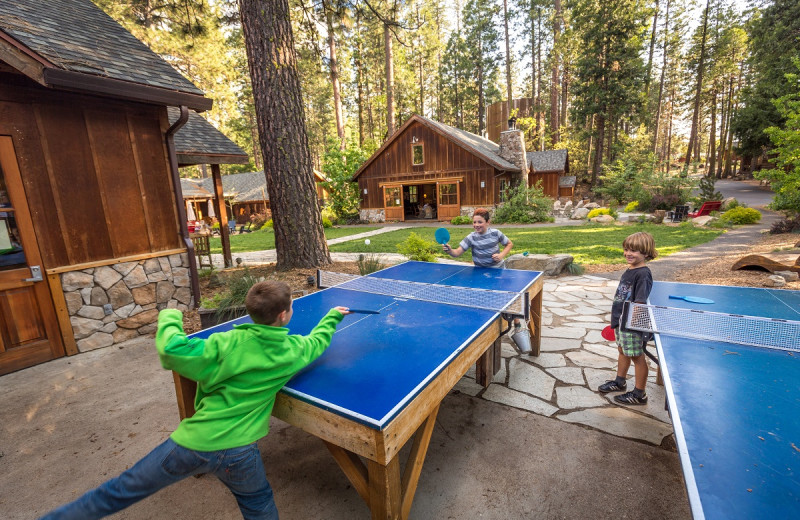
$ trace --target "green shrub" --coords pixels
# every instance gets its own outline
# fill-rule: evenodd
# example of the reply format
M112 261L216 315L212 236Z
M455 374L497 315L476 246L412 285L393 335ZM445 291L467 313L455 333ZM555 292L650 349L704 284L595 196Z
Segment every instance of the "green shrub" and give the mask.
M464 215L460 215L451 219L450 223L453 225L457 225L470 224L472 223L472 218L468 216Z
M217 221L213 223L211 227L213 229L217 229L217 231L220 227L220 225L219 221Z
M544 195L540 181L537 185L529 188L521 184L508 191L509 199L496 209L492 221L497 224L504 223L530 223L552 221L553 219L550 215L554 200Z
M326 218L327 217L322 217L322 223L324 228L331 228L333 225L330 219Z
M375 272L383 268L382 259L381 255L374 253L369 253L365 254L359 254L357 261L359 271L362 276Z
M426 240L412 231L405 241L396 245L399 253L405 256L410 260L429 262L435 262L436 253L440 250L440 246L434 242Z
M624 212L629 213L629 212L633 212L637 210L639 206L639 202L637 201L633 201L629 203L628 203L624 209Z
M595 208L590 211L587 216L587 219L590 219L600 215L609 215L617 219L618 213L612 208Z
M761 220L761 214L758 210L751 208L737 207L727 211L721 215L720 220L727 223L736 225L753 224Z
M232 319L236 316L234 308L243 306L249 289L256 283L263 280L250 272L248 268L244 269L233 274L225 281L226 290L216 294L211 298L203 298L201 301L201 307L212 309L218 309L218 313L228 313L227 319Z
M741 204L738 200L734 198L735 199L731 199L728 203L724 205L724 210L726 211L739 207L747 207L746 204Z
M266 221L261 228L262 229L273 229L274 224L273 219L270 219Z

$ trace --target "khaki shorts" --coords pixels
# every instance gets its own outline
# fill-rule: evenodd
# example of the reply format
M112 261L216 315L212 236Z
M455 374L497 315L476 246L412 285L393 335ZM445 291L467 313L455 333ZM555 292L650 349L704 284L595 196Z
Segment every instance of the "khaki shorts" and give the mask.
M623 354L629 357L636 357L642 355L644 352L644 346L645 342L643 333L637 331L625 330L624 331L619 328L615 330L618 345L622 350Z

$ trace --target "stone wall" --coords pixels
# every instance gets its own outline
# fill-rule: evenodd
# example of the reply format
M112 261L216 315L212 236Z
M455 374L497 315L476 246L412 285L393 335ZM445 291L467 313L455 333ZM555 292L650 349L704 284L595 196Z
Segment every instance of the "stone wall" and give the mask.
M380 208L381 209L359 209L359 216L360 220L372 223L385 222L385 213L384 209Z
M193 307L188 257L186 252L162 257L91 268L61 274L61 282L78 350L82 352L112 345L138 336L151 334L156 330L158 312L165 308L175 308L185 311Z

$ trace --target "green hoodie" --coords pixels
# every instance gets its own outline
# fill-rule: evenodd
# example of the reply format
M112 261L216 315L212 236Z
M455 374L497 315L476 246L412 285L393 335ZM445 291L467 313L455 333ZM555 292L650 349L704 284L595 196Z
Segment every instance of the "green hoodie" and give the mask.
M183 330L181 312L175 309L166 309L159 313L156 345L163 368L174 371L187 378L197 382L194 415L182 421L170 437L179 445L197 451L214 451L247 445L256 441L268 433L270 417L278 391L299 371L321 355L330 344L337 325L344 317L338 310L331 309L308 336L288 335L288 328L254 324L237 325L230 331L211 334L207 339L188 338Z

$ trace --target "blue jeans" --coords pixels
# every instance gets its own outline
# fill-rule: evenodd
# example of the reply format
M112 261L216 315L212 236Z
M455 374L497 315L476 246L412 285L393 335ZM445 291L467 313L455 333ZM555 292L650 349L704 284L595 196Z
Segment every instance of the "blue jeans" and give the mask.
M260 452L255 443L245 446L224 450L208 452L194 451L178 445L171 439L167 439L128 470L75 500L43 516L47 520L85 520L101 518L123 509L171 484L190 476L202 473L213 473L234 493L244 519L277 520L278 514L271 488L266 478Z

